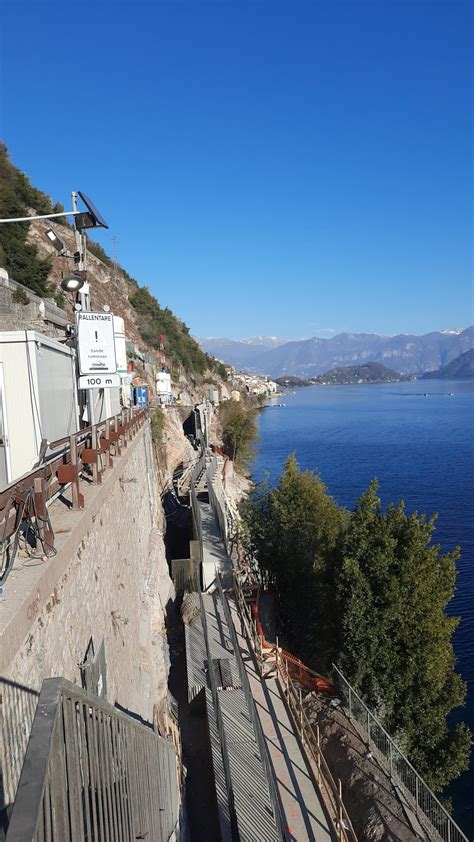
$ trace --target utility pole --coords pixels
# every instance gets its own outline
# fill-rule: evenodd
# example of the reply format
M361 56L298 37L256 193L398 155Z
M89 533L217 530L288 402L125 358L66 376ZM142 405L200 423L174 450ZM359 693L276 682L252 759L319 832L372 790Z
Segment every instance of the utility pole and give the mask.
M113 254L113 281L114 283L116 279L117 267L117 250L116 248L117 240L115 235L112 236Z
M78 270L85 274L87 271L87 245L86 234L82 231L78 230L74 221L74 230L76 246L76 253L75 258L78 265ZM83 311L88 313L91 309L90 294L89 284L86 279L85 282L79 293L80 303ZM71 192L72 206L74 214L78 214L76 191Z

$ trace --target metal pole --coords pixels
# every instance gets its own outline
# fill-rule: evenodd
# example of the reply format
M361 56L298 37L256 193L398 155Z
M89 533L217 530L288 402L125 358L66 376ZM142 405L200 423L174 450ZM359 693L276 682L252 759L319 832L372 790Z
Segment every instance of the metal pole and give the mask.
M320 783L320 779L321 759L320 736L320 734L319 725L316 725L317 747L317 758L318 780L318 784Z
M349 719L353 718L352 717L352 693L350 685L349 687Z
M79 253L78 270L82 272L87 272L87 256L86 235L78 230L74 223L74 232L77 252ZM79 292L80 303L83 312L91 312L90 290L89 285L87 281ZM88 424L92 426L95 422L95 418L93 396L92 390L86 390L86 400L88 419ZM77 203L77 197L75 191L71 191L73 213L78 214Z
M339 803L338 808L339 806L339 826L341 839L343 835L344 824L343 826L342 793L342 783L340 779L338 779L338 785Z

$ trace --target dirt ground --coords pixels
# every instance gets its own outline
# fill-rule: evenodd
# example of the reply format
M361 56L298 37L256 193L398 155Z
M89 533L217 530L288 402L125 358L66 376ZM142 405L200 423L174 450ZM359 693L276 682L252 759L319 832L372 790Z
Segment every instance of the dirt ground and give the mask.
M359 842L387 842L394 839L403 842L413 842L420 839L431 840L440 839L432 828L429 833L419 824L410 804L404 806L378 752L371 746L372 757L367 757L367 745L363 731L358 724L349 719L342 707L331 707L330 700L310 692L305 701L305 708L312 725L319 726L321 745L334 779L342 782L343 798Z

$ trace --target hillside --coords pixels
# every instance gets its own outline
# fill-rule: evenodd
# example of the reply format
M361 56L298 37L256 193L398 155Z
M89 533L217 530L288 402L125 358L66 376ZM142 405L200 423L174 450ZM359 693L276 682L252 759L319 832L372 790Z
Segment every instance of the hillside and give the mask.
M393 370L379 363L369 363L365 365L341 367L333 369L312 379L311 383L321 385L341 385L364 384L387 383L398 382L406 378Z
M444 379L451 380L472 379L474 376L474 349L470 349L453 360L447 365L435 371L425 372L421 379Z
M116 266L99 243L88 241L88 279L91 284L91 296L94 308L100 309L107 303L114 313L124 318L127 336L142 350L157 358L161 333L165 336L167 358L174 377L178 377L183 371L201 379L208 371L224 375L222 366L207 354L189 334L189 328L166 307L162 307L152 293L120 266ZM46 230L53 226L72 253L76 250L72 228L60 218L56 220L6 224L0 225L0 266L6 269L11 277L34 291L39 296L53 298L72 313L72 301L66 300L60 288L62 272L70 272L74 265L70 259L60 257L46 236ZM4 218L58 212L65 210L60 203L54 204L49 196L32 186L27 176L15 167L9 159L6 147L0 143L0 217Z
M202 347L226 362L248 371L265 373L275 378L291 375L309 379L332 369L354 365L364 365L370 362L379 363L404 375L420 375L426 371L438 369L474 346L474 326L463 330L432 332L421 336L400 334L395 336L385 336L374 334L340 333L329 339L314 337L309 339L289 341L274 347L265 347L234 340L200 340Z

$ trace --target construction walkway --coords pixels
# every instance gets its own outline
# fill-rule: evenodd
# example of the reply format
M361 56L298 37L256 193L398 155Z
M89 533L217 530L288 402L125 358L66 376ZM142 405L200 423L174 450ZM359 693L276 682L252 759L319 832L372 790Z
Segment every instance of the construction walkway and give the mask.
M244 662L252 693L273 768L288 831L286 839L301 842L332 840L336 838L331 831L326 809L316 788L308 768L285 703L275 678L262 679L259 675L249 643L244 633L239 612L232 595L228 592L227 596L240 650L240 654ZM209 588L219 572L226 580L225 574L230 572L231 563L220 536L216 520L210 504L200 502L204 559L203 576Z
M262 679L258 672L247 637L243 633L236 601L228 594L229 605L240 648L240 654L243 659L272 764L288 829L288 838L300 842L304 840L330 840L334 838L330 830L325 807L320 796L315 787L297 738L287 707L275 678Z
M201 520L203 545L202 573L203 585L203 590L206 591L215 587L215 581L217 573L221 574L225 583L226 576L230 571L230 567L231 563L222 541L214 513L211 504L200 500L198 502Z

